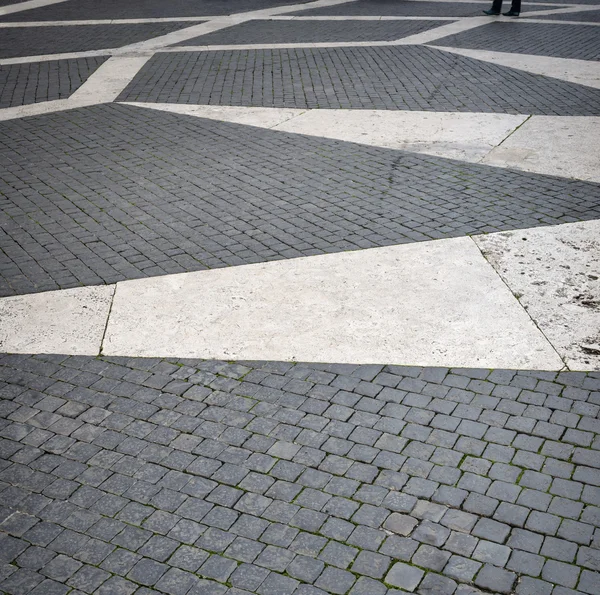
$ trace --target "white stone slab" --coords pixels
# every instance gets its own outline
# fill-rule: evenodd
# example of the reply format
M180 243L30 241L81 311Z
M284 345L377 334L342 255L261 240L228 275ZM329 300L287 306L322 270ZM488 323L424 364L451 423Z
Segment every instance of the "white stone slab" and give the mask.
M565 360L571 370L600 370L600 220L590 222L566 224L558 226L478 236L474 238L490 262L496 269L541 330Z
M562 361L469 238L460 238L236 267L118 283L103 347L104 354L135 356L167 356L211 358L431 365L450 366L561 369Z
M491 17L487 16L471 17L458 20L441 26L408 36L394 42L395 45L409 45L430 43L447 36L458 34L489 23Z
M318 136L388 148L400 149L475 162L479 161L527 119L522 115L440 112L364 110L311 110L275 126L275 130Z
M98 286L48 292L0 299L0 351L11 353L52 353L90 355L95 355L99 353L115 286Z
M307 110L299 109L276 108L221 106L190 105L167 103L122 102L123 104L152 109L228 122L267 128L271 128L288 120L302 114Z
M71 103L77 104L81 103L85 104L111 102L115 100L150 58L152 54L124 57L113 56L105 62L68 98Z
M600 62L560 58L556 57L531 55L468 49L437 46L431 46L444 51L496 64L521 70L532 73L555 78L595 88L600 88Z
M600 182L600 117L579 117L533 116L510 136L499 146L494 149L481 161L486 164L519 169L527 171L591 181Z

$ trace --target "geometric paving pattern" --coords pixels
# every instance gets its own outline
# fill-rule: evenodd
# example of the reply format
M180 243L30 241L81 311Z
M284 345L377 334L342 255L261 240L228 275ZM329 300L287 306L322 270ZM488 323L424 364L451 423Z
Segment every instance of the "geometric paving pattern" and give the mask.
M600 60L600 32L597 26L579 26L537 23L521 23L513 28L510 23L496 22L468 31L436 40L435 45L447 47L456 47L494 51L547 56L585 60ZM577 20L581 16L585 18L585 12L577 14Z
M59 4L30 9L22 12L18 12L0 17L4 21L18 22L25 21L43 21L103 19L186 17L224 15L287 5L292 4L303 4L306 0L172 0L165 1L161 0L101 0L68 0Z
M104 594L285 595L391 595L407 591L443 595L474 593L471 583L486 593L552 593L597 595L600 577L600 374L291 363L0 355L0 504L0 589L9 594Z
M482 7L481 3L459 2L442 2L383 0L359 0L341 4L292 12L286 14L301 16L369 16L373 15L388 16L412 16L453 17L482 16ZM549 6L527 4L527 11L548 10Z
M10 107L66 98L76 91L99 66L106 61L107 57L90 57L84 58L17 64L0 66L0 108Z
M264 43L265 38L271 43L296 43L362 41L391 41L447 24L447 21L424 20L420 21L333 21L288 21L252 20L239 25L194 38L175 44L188 46L199 45L231 45Z
M599 90L488 63L421 46L400 46L396 47L374 47L306 48L168 53L158 53L150 59L120 96L119 101L134 101L223 105L307 108L337 108L445 111L550 115L599 115Z
M5 222L0 231L0 296L114 282L129 279L295 257L600 218L600 193L598 184L489 167L418 154L273 131L115 104L87 108L0 123L0 158L4 175L0 189Z
M28 28L30 27L6 28L0 29L2 40L0 47L0 58L9 58L23 56L75 52L116 47L163 35L190 25L180 21L179 23L153 23L69 26L58 29L54 26Z
M0 593L12 595L395 595L600 595L600 373L238 361L0 354ZM200 21L111 24L110 19L211 17L272 8L254 20L181 41L183 46L392 40L450 23L435 18L481 16L486 3L385 0L361 0L288 13L302 15L422 16L432 20L265 21L299 0L71 0L0 16L0 22L106 19L103 25L0 28L0 58L22 57L24 63L0 67L0 108L66 98L83 86L81 95L58 106L77 109L0 121L0 297L168 274L600 218L600 185L570 178L577 155L565 135L597 120L544 119L568 154L557 177L109 103L87 107L80 105L112 96L130 79L119 100L205 105L427 111L452 126L452 112L462 112L461 121L503 125L493 114L600 116L600 90L448 53L426 46L304 48L155 53L132 80L134 69L147 57L125 52L98 71L106 56L37 62L34 55L116 48L197 25ZM598 22L596 11L546 16L565 23L491 22L431 44L598 61L600 55L598 27L573 25L567 21ZM598 306L590 293L597 271L576 272L595 259L587 252L563 276L582 292L575 299L591 311ZM526 13L572 4L598 5L598 0L550 0L523 6ZM587 80L594 69L568 65L571 80ZM537 269L557 267L551 248ZM587 249L575 231L569 250ZM483 349L464 336L460 349ZM406 122L424 122L426 116L406 113ZM455 30L485 21L464 19ZM527 119L515 137L533 129Z

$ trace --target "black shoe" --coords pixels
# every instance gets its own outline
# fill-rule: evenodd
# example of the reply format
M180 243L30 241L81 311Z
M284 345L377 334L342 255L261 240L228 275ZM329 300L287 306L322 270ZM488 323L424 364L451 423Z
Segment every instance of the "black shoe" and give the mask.
M507 12L503 13L503 16L514 17L515 17L519 16L520 12L516 11L513 11L512 9Z
M500 14L500 11L496 11L491 9L489 10L483 10L483 13L487 15L494 16L496 16Z

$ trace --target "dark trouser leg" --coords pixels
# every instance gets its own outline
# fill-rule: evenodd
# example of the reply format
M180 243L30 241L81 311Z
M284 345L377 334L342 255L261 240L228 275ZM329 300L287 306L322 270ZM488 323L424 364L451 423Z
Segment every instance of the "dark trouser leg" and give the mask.
M493 0L493 2L491 10L499 13L501 10L502 4L502 0ZM514 1L516 0L512 0Z
M520 13L521 7L521 0L512 0L511 9L511 11L515 12Z

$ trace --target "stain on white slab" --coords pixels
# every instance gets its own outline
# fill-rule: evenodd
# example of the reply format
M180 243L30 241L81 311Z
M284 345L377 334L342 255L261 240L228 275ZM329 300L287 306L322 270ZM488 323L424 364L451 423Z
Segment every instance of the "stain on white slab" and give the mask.
M87 287L10 297L0 298L0 351L11 353L52 353L88 355L95 355L99 353L114 291L114 286Z
M576 370L600 370L600 220L580 223L565 224L558 226L507 232L473 237L477 244L545 335L565 360L570 368Z

